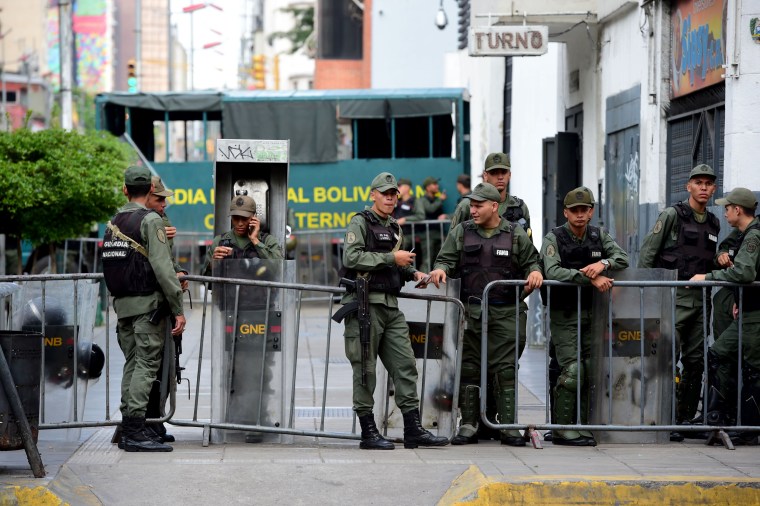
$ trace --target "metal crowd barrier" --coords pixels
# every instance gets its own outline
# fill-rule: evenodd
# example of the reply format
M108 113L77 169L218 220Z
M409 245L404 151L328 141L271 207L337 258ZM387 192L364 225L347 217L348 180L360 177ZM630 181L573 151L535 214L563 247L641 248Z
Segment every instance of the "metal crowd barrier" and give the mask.
M241 287L256 287L266 289L267 304L273 297L273 290L290 291L295 292L296 334L295 343L295 355L297 356L300 339L299 333L302 307L305 302L304 293L322 293L327 295L327 305L319 304L323 312L321 316L327 326L324 373L322 379L322 396L314 410L318 413L318 429L313 430L297 428L295 420L297 375L299 367L298 360L292 360L291 369L283 372L289 377L290 391L281 393L287 413L287 422L270 425L226 422L200 419L198 415L202 377L203 357L199 355L196 376L195 399L192 419L182 419L174 418L169 421L172 425L203 428L203 445L207 446L211 441L212 429L263 434L275 434L289 436L303 436L348 439L361 439L356 432L356 414L352 413L351 431L330 430L326 428L327 396L330 389L329 379L330 349L333 333L332 316L335 311L334 297L345 293L345 288L297 283L288 283L234 278L193 276L185 276L188 281L213 284L216 291L222 286L236 286L235 299L237 303ZM430 306L434 301L453 305L458 313L456 332L456 350L461 349L464 324L464 307L457 298L438 295L403 293L398 298L415 299L427 303L426 336L430 336ZM458 399L459 371L462 357L457 353L452 389L449 393L453 398L449 407L450 431L447 437L455 435ZM430 340L426 338L420 374L422 397L428 380L429 348ZM200 342L200 349L202 353L206 336L209 301L207 290L204 294ZM391 393L386 389L384 401L386 416ZM387 415L381 426L387 436L388 422ZM425 402L420 403L421 419L425 416ZM235 315L232 327L236 331L239 322ZM378 382L375 398L384 386ZM261 400L257 407L261 418ZM266 354L266 338L262 352ZM224 336L214 336L214 339L224 339ZM261 389L266 388L262 380ZM232 346L234 351L234 337Z
M720 442L728 449L735 449L726 431L753 432L760 434L760 426L742 425L741 412L743 322L742 310L744 289L749 286L760 287L760 282L742 285L728 282L710 281L697 282L681 281L628 281L614 281L614 287L602 295L607 307L604 317L606 332L606 360L598 361L607 365L602 375L608 379L606 385L596 385L597 388L606 387L609 396L613 391L613 323L615 319L612 300L615 291L627 287L639 288L639 358L640 390L639 423L621 424L613 422L613 402L608 402L606 419L596 423L581 423L581 377L578 371L576 394L576 423L563 425L551 422L551 395L549 383L549 345L545 350L546 380L545 386L546 406L544 421L531 420L526 423L519 420L519 388L515 392L515 422L511 424L501 424L488 419L486 415L486 396L481 395L480 402L481 421L489 428L500 430L526 430L526 440L532 440L535 448L542 448L535 430L580 430L609 432L690 432L707 434L707 444ZM737 394L736 401L737 425L707 425L706 394L709 390L707 355L709 346L718 336L712 336L710 329L710 298L713 287L726 287L738 289L739 297L737 376ZM676 289L684 287L703 290L703 350L704 354L703 379L703 394L700 405L702 425L683 425L675 423L676 411L676 381L678 352L676 348ZM670 369L665 372L670 392L668 423L644 423L646 406L643 401L646 397L647 382L655 379L647 376L644 364L646 331L644 313L645 296L643 291L648 288L666 289L670 297L668 307L670 319ZM485 287L481 305L482 309L481 373L480 386L482 392L487 391L488 383L487 341L488 337L488 295L495 288L501 286L514 286L517 299L525 284L524 280L493 281ZM581 360L582 340L590 337L581 334L581 311L580 300L581 286L575 284L550 280L544 280L548 295L544 311L544 336L549 334L552 287L575 287L578 291L578 303L576 311L578 334L576 353L577 361ZM515 333L515 383L519 386L519 324ZM518 304L515 308L517 321L521 317ZM601 316L594 313L593 318L597 321Z

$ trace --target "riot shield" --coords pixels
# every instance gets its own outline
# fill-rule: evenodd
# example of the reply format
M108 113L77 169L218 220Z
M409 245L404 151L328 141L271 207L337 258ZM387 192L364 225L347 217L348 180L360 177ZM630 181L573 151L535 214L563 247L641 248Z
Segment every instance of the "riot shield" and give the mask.
M422 425L427 428L437 428L439 434L447 436L453 432L452 406L455 389L455 376L457 364L457 345L459 314L458 307L450 303L434 302L430 303L430 316L429 333L425 334L428 309L428 301L403 298L399 298L399 307L404 314L410 330L410 338L417 363L418 375L418 392L422 392L421 403ZM391 395L388 400L388 374L384 367L377 367L377 385L374 412L380 414L380 419L387 419L387 427L403 428L403 418ZM424 290L414 289L415 282L409 282L402 288L402 293L408 292L426 295L441 295L459 298L459 279L448 278L447 283L438 288L431 284Z
M661 425L670 423L673 385L672 366L673 327L671 289L667 287L647 287L643 288L614 286L611 294L612 318L610 333L608 294L594 293L591 369L588 375L590 382L590 423L602 425ZM638 432L603 431L594 434L600 443L667 443L670 434L662 431ZM676 279L676 272L662 269L629 269L614 273L614 281L664 281Z
M213 303L212 318L212 421L217 422L274 427L288 426L287 417L291 376L286 372L292 370L295 352L296 308L296 292L292 290L228 283L217 283L212 286ZM292 282L295 278L294 261L250 259L216 261L212 268L214 276L232 279L284 282ZM282 441L281 435L238 431L215 431L211 437L216 441Z
M44 323L44 381L40 417L40 423L52 423L84 420L85 402L89 381L98 379L104 366L104 355L100 347L94 343L94 333L99 283L92 280L66 280L45 283L43 292L42 282L29 282L22 284L20 290L13 295L13 307L11 329L16 330L42 332ZM68 429L55 434L68 440L79 440L81 429Z

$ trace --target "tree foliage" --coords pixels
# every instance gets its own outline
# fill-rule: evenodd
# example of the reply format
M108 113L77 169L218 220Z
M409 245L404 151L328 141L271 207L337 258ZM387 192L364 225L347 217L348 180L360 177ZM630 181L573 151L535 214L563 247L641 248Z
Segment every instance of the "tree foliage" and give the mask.
M294 27L290 30L286 32L275 32L270 35L269 40L270 44L276 39L287 39L291 44L290 54L296 53L300 49L306 45L307 46L314 31L314 6L305 7L291 6L279 10L292 15L294 19ZM307 47L307 50L312 49Z
M106 132L90 132L83 134L56 129L32 132L26 128L10 132L0 132L0 200L0 232L26 240L38 245L86 235L92 224L107 220L125 200L120 190L123 183L123 172L129 161L128 147Z

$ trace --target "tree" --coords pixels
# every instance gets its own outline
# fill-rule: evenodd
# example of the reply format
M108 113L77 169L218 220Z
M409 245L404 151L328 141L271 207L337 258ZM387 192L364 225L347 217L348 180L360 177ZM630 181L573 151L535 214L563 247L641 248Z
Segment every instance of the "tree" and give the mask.
M292 6L280 9L281 11L292 15L294 19L294 27L290 30L286 32L274 32L269 37L270 44L276 39L285 39L291 42L291 46L290 54L293 54L306 45L307 51L311 51L310 43L311 37L314 31L314 6L303 7Z
M106 132L90 132L83 134L56 129L33 132L24 128L11 132L0 132L0 196L0 232L20 240L28 240L35 246L46 244L53 245L68 238L85 236L93 223L106 221L125 200L120 190L123 183L123 172L130 160L128 146ZM55 247L51 246L52 271L55 271Z

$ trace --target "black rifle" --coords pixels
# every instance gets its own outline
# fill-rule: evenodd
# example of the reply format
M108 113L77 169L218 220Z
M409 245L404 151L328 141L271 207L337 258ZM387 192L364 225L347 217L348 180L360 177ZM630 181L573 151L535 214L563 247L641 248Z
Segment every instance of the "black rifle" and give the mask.
M369 291L367 278L362 277L357 277L356 281L342 278L340 284L345 286L349 292L355 292L357 300L345 305L334 315L332 319L339 323L348 315L356 311L359 324L359 336L361 347L361 369L362 377L361 382L362 386L367 386L367 364L369 360L371 321L369 309Z

